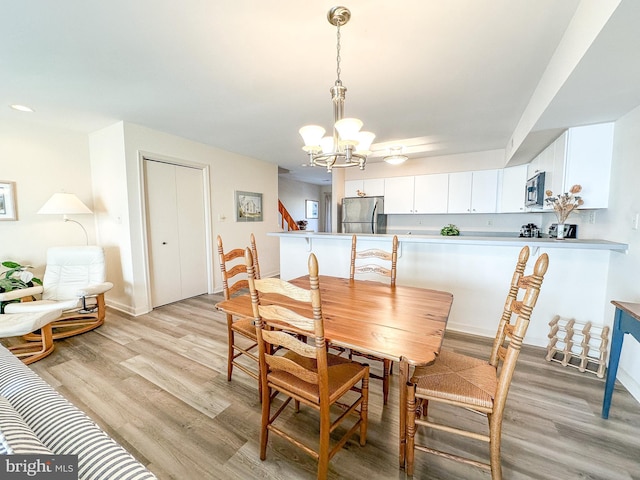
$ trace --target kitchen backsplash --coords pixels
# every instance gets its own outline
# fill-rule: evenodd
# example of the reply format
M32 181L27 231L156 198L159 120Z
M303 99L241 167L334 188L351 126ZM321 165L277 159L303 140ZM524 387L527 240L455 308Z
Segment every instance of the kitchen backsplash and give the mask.
M458 227L462 235L513 236L519 236L522 225L532 223L536 224L546 236L552 223L557 223L557 217L551 212L508 214L449 214L427 215L387 215L387 234L405 234L409 233L419 235L437 235L442 227L452 223ZM599 219L598 215L602 216L606 215L606 211L600 210L596 212L595 224L589 224L589 211L585 210L571 216L567 222L580 225L579 230L579 238L600 238L597 225Z

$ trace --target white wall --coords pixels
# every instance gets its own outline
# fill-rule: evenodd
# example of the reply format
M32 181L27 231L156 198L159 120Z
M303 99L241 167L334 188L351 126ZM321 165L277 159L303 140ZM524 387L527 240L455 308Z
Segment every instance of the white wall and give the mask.
M107 301L110 306L133 314L136 310L131 300L134 287L131 257L131 250L127 192L126 173L124 159L124 124L120 122L109 127L89 135L90 159L97 231L97 243L105 249L107 268L107 276L115 285L107 295Z
M82 245L85 241L83 232L77 225L63 222L61 217L35 214L53 193L64 191L76 194L96 215L78 215L71 218L81 222L88 231L89 242L105 246L108 276L115 286L106 296L108 305L133 314L144 313L150 309L147 292L148 288L142 222L143 218L139 150L210 166L214 291L220 290L221 286L215 241L216 235L221 235L227 248L248 246L250 233L255 233L263 277L279 273L279 246L277 238L266 236L268 232L279 230L277 209L278 187L277 166L132 124L120 122L90 135L59 129L50 128L18 119L0 126L0 179L17 183L18 222L0 222L0 261L11 260L35 266L34 273L41 277L44 272L47 247L63 245ZM235 223L235 189L263 193L264 222Z
M603 238L629 244L628 254L611 255L608 289L606 293L606 299L640 303L640 231L632 228L633 217L640 212L640 190L637 185L640 173L640 106L632 111L617 121L615 127L613 165L611 175L611 193L609 207L606 211L599 212L598 223L601 227L600 232ZM640 401L640 345L631 335L625 335L618 376L627 389ZM607 302L605 314L607 318L613 318L615 308Z
M291 180L286 178L280 177L278 183L278 197L295 221L304 220L308 220L307 230L317 232L321 231L322 223L322 218L314 219L307 219L305 213L305 200L313 200L318 202L319 210L319 214L322 210L324 198L322 194L323 188L322 186Z
M260 161L130 123L123 123L123 145L122 152L107 140L96 154L96 161L115 162L121 166L108 167L114 174L122 168L126 176L118 180L125 189L107 205L104 214L107 219L120 218L128 223L128 237L119 238L123 278L111 280L115 282L122 280L125 285L121 305L125 305L130 313L141 314L151 309L148 291L148 277L143 222L144 217L142 179L141 152L153 156L210 166L211 211L212 223L214 291L222 290L215 241L217 234L222 237L226 249L248 246L250 234L255 233L258 249L262 276L276 275L279 270L279 249L277 239L267 237L267 233L278 229L277 194L278 188L277 165ZM263 193L263 222L235 222L235 194L236 190ZM96 134L110 137L112 128L121 129L119 125ZM123 210L123 201L125 193L127 210ZM106 151L111 151L113 158L108 159Z
M0 261L11 260L35 266L34 273L41 278L44 271L47 247L85 244L85 237L80 227L70 222L64 223L60 215L38 215L37 212L52 195L58 192L75 193L89 208L93 209L88 140L86 135L66 130L44 127L30 121L25 116L25 120L18 118L0 124L0 180L16 182L18 221L0 221ZM75 215L69 217L80 222L87 230L90 244L95 242L95 229L92 215Z

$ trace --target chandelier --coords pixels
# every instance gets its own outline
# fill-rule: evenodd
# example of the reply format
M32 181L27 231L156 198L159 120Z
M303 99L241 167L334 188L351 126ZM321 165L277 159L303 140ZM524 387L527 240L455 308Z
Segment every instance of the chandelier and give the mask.
M328 21L337 28L337 53L336 57L337 69L337 78L334 85L330 90L333 103L334 121L333 136L324 136L326 129L317 125L309 125L302 127L299 131L305 143L303 150L308 153L310 166L325 166L330 173L335 168L341 168L357 166L364 171L367 156L371 153L369 149L372 142L375 137L374 133L361 131L363 122L356 118L344 118L344 104L346 89L342 84L340 77L341 70L340 65L340 28L348 22L351 15L349 10L345 7L338 6L331 9L327 15Z

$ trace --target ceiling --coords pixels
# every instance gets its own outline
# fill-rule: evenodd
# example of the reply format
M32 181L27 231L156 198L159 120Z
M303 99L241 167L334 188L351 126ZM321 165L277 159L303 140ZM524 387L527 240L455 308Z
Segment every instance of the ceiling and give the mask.
M337 0L236 0L232 1L176 0L55 0L0 0L4 20L0 35L0 125L20 119L88 133L123 120L277 164L294 179L321 184L331 179L324 169L300 166L307 161L297 129L312 122L329 128L333 120L329 89L336 79L336 32L325 16ZM378 147L404 140L405 145L418 144L421 157L506 148L580 2L576 0L352 0L344 4L352 11L351 21L342 29L341 78L348 90L344 114L363 119L365 129L375 132ZM581 61L538 118L514 158L525 159L561 128L616 119L640 104L640 63L636 47L640 44L640 2L624 0ZM34 113L15 112L5 106L18 103L33 107ZM369 161L381 161L381 152ZM588 4L605 0L582 0Z

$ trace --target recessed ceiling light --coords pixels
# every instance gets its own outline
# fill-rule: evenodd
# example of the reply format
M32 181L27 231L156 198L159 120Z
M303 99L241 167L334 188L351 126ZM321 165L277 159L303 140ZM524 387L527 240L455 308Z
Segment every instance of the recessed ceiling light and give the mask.
M35 111L31 108L27 106L18 104L14 104L10 105L10 107L15 110L25 112L33 112Z

